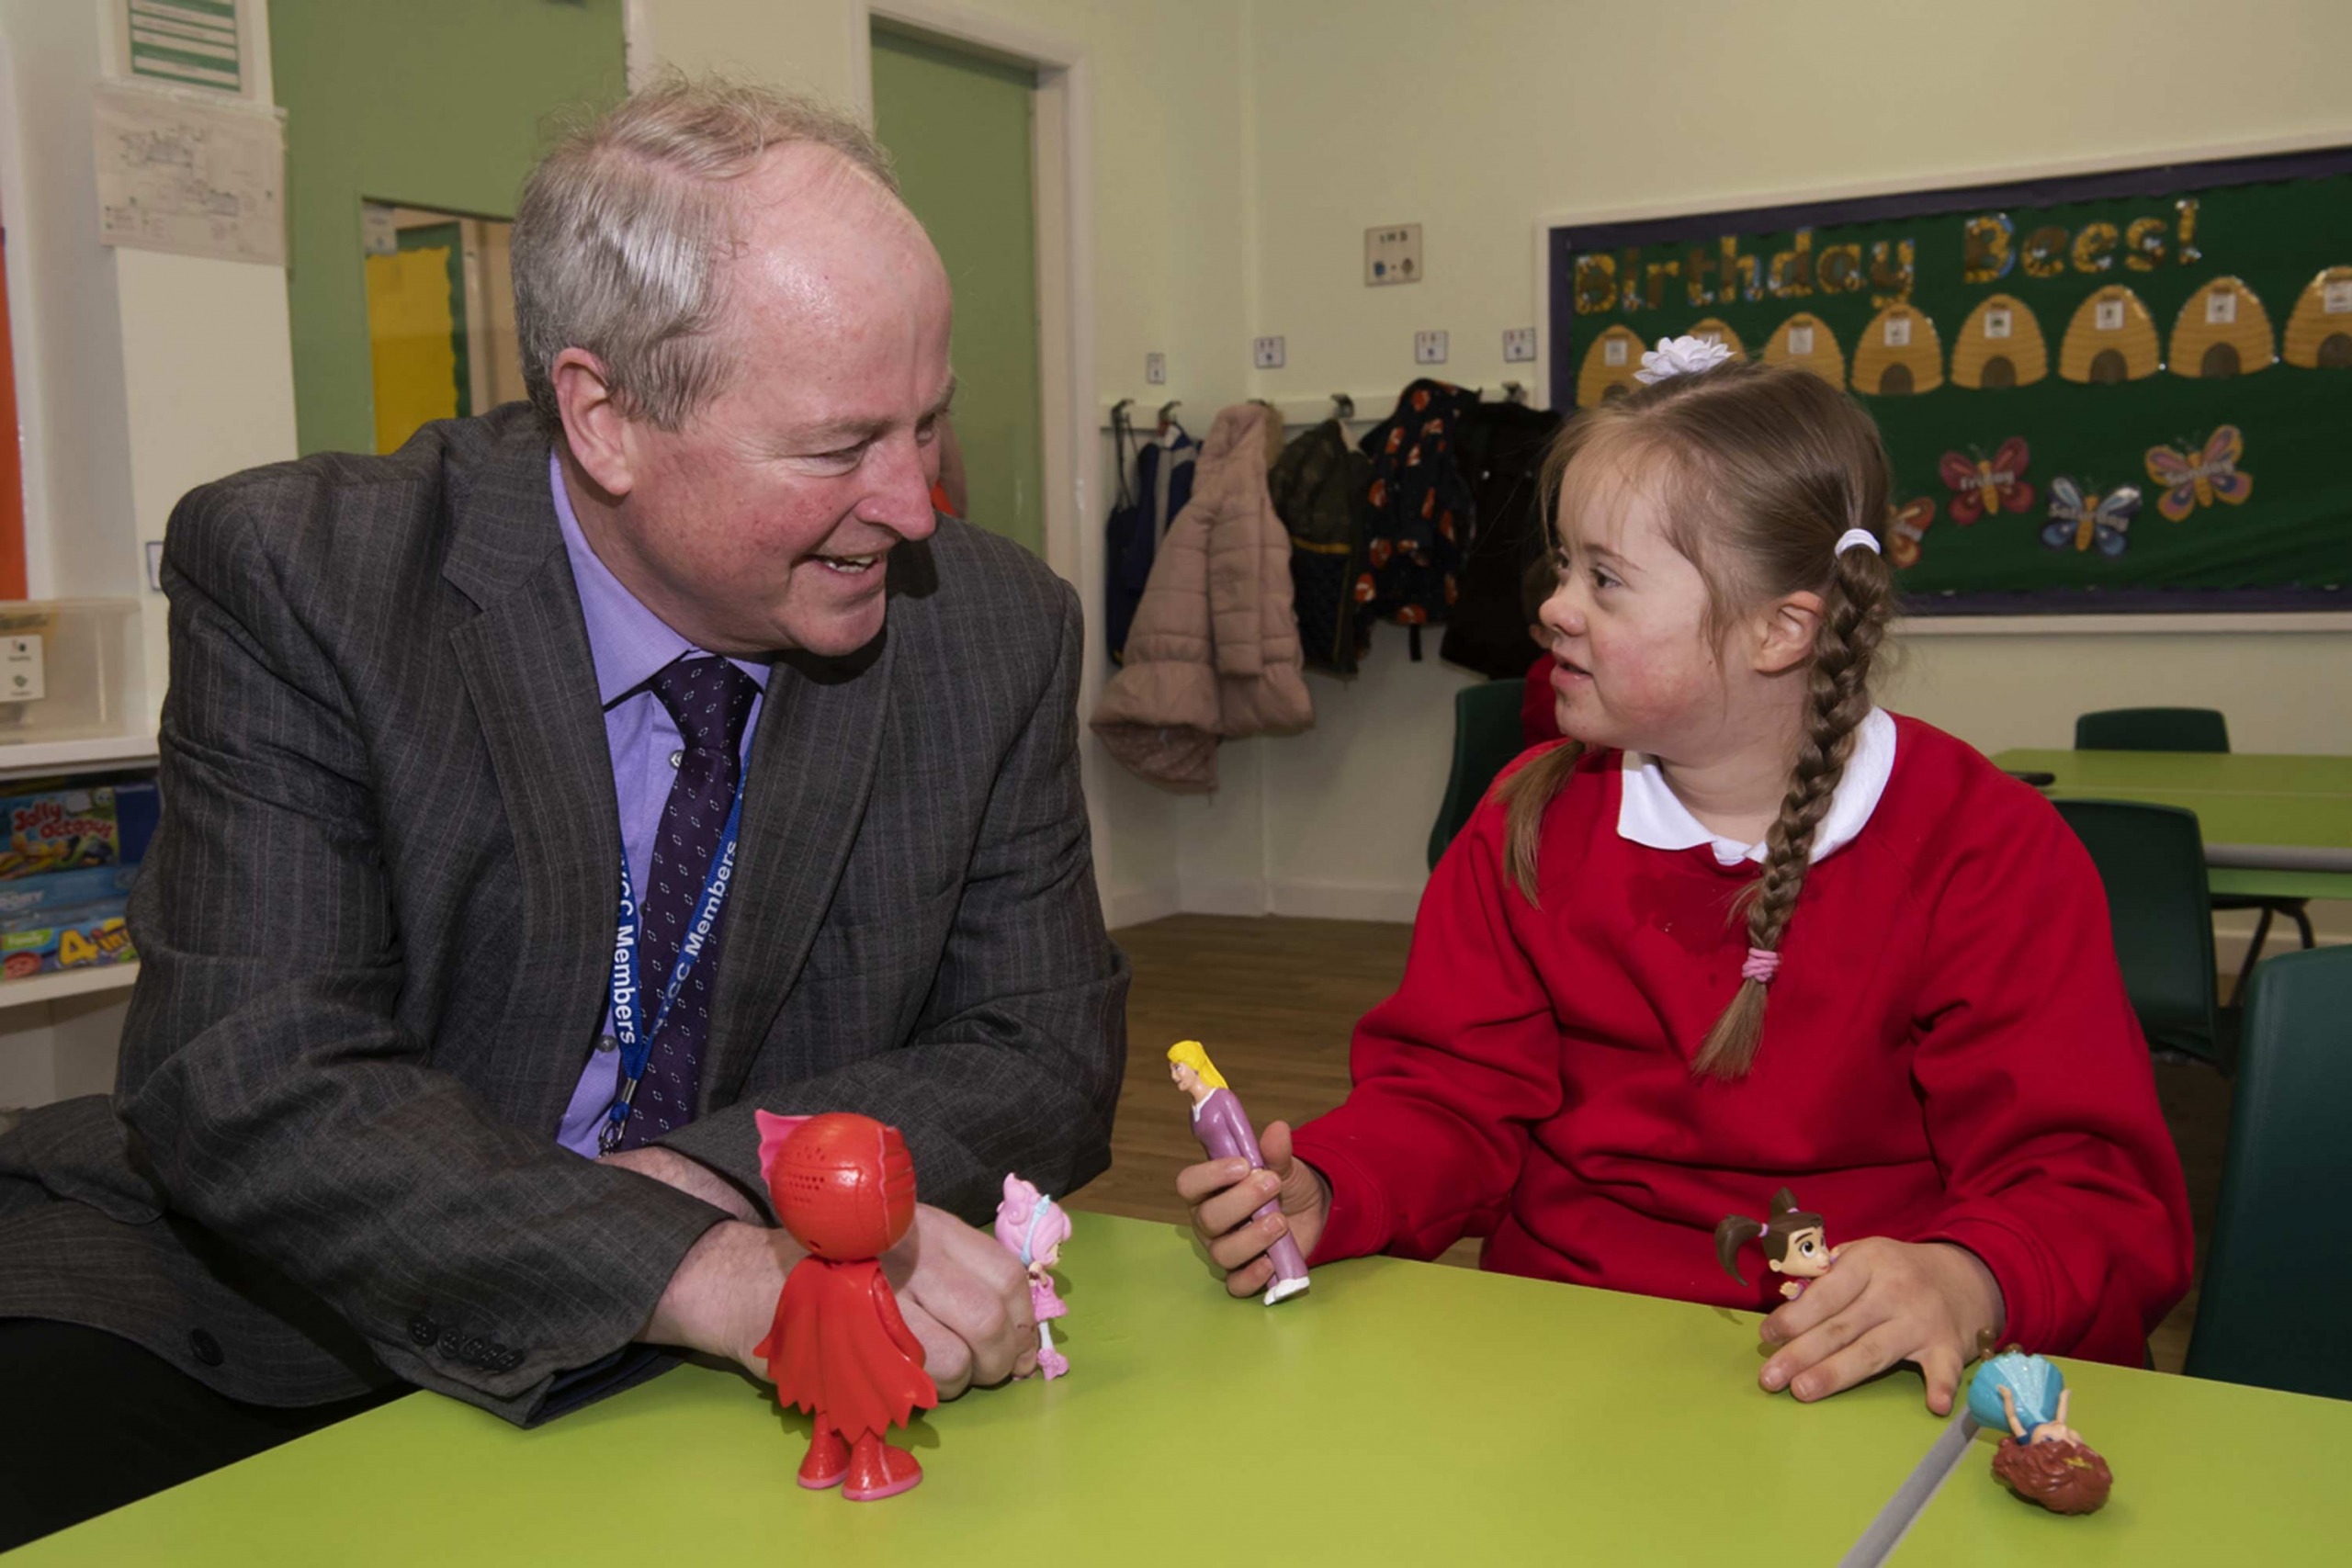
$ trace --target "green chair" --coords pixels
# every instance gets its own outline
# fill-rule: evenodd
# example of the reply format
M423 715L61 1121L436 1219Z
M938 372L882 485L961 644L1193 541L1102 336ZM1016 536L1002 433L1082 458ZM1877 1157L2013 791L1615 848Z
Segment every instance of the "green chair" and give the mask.
M2193 708L2134 708L2087 713L2077 716L2075 744L2076 750L2142 750L2225 753L2231 750L2225 716L2218 710ZM2315 935L2304 898L2220 894L2211 899L2214 910L2259 910L2257 923L2233 991L2232 1004L2243 1003L2248 979L2265 947L2274 916L2282 914L2296 921L2304 949L2315 946Z
M2340 1399L2352 1399L2352 1337L2344 1331L2352 1290L2352 1141L2345 1135L2344 1116L2352 1100L2352 1058L2345 1021L2352 1017L2352 947L2285 954L2262 964L2254 976L2218 1208L2185 1371L2190 1375Z
M2099 711L2082 715L2076 720L2075 745L2076 750L2229 752L2230 749L2225 715L2215 709L2154 707Z
M2088 849L2105 886L2115 947L2134 1011L2153 1049L2185 1053L2229 1072L2233 1067L2233 1017L2225 1018L2216 1004L2216 966L2206 867L2198 818L2186 809L2143 803L2061 799L2052 803Z
M1521 679L1503 679L1464 688L1455 695L1455 729L1451 770L1443 801L1428 841L1428 865L1433 870L1448 846L1474 813L1498 773L1524 750L1521 727L1521 708L1526 686Z

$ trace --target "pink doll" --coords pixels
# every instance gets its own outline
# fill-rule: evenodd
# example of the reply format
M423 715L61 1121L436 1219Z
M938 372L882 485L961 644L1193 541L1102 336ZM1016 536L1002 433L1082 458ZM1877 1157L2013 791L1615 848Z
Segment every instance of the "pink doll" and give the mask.
M1059 1262L1059 1244L1072 1235L1072 1224L1065 1210L1017 1175L1007 1174L994 1227L995 1237L1020 1258L1027 1271L1040 1340L1038 1366L1049 1381L1069 1371L1068 1359L1054 1348L1048 1320L1067 1314L1067 1306L1058 1299L1049 1269Z

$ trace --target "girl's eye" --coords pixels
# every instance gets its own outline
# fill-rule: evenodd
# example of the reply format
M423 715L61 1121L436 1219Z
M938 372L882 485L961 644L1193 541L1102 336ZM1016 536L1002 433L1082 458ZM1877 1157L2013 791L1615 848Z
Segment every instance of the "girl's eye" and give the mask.
M1590 573L1596 589L1610 587L1618 585L1617 581L1604 570L1595 569Z

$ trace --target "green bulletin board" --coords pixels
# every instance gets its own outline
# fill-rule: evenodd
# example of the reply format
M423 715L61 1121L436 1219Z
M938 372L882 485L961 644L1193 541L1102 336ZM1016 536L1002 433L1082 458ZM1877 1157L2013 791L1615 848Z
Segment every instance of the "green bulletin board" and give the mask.
M1695 330L1752 356L1802 363L1853 390L1882 427L1894 468L1898 511L1889 541L1909 606L1917 614L2345 608L2352 575L2352 148L2323 152L1549 231L1552 405L1564 411L1619 394L1649 343Z

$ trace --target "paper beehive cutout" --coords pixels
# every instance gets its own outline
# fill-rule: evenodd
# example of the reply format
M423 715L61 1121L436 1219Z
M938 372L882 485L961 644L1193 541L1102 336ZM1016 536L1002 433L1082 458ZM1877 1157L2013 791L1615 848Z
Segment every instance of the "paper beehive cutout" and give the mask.
M2068 381L2086 384L2112 384L2151 376L2162 368L2162 354L2152 318L2137 294L2125 285L2111 285L2095 291L2077 308L2062 342L2059 375Z
M1994 294L1979 303L1965 321L1952 349L1951 375L1955 385L1972 389L2000 389L2033 384L2048 375L2048 350L2036 317L2027 305L2008 294Z
M1694 323L1689 330L1688 335L1706 341L1717 342L1729 350L1735 358L1747 358L1746 346L1736 332L1720 319L1710 317Z
M1852 356L1851 376L1854 390L1881 395L1904 395L1928 392L1942 384L1941 342L1931 320L1912 306L1897 303L1884 308L1865 329Z
M2352 368L2352 265L2325 268L2301 291L2286 328L2283 356L2288 364L2306 368L2335 369Z
M1787 363L1813 372L1842 389L1847 380L1844 355L1832 332L1821 319L1808 312L1798 312L1781 324L1769 340L1761 355L1767 364Z
M1597 336L1586 353L1577 378L1576 402L1581 408L1596 407L1611 397L1625 395L1638 386L1634 374L1639 368L1645 345L1640 336L1623 325L1613 325Z
M2218 378L2266 370L2276 359L2273 331L2268 316L2256 295L2233 276L2213 279L2189 296L2175 323L2167 363L2174 374L2193 378Z

